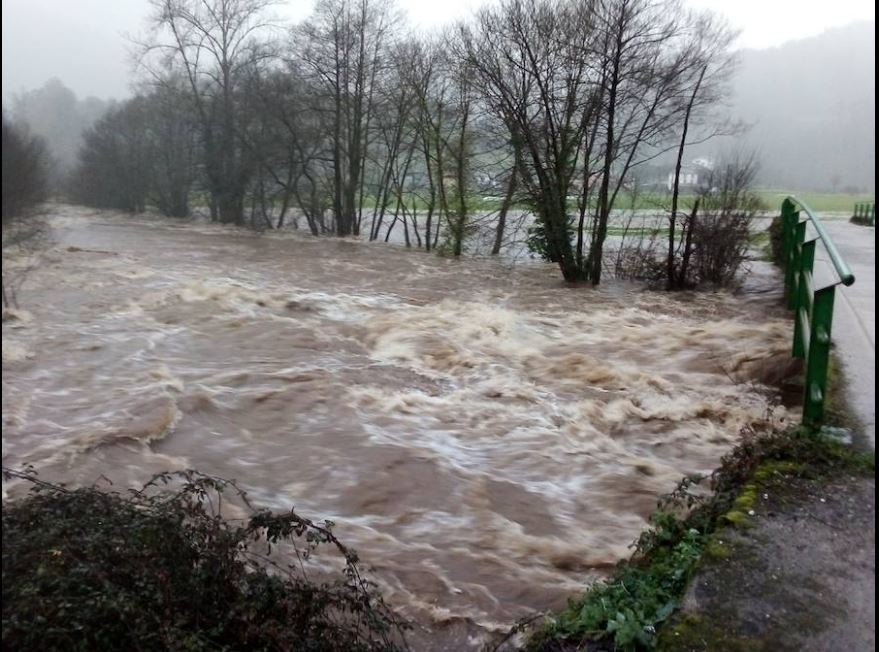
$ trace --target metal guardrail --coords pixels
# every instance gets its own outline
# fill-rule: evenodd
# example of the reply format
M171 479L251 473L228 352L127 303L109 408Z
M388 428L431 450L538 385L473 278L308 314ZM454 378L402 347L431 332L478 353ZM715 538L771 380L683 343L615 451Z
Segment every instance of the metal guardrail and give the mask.
M782 202L781 211L785 281L788 308L794 311L794 333L792 355L805 360L805 373L803 411L803 424L808 427L818 427L823 419L831 336L832 321L836 284L851 286L855 281L855 277L841 256L818 218L808 206L792 195ZM838 278L834 284L815 290L813 274L816 243L821 240ZM806 241L808 223L817 231L817 237Z
M870 226L875 226L875 202L868 202L864 203L855 203L852 221L860 224L864 224Z

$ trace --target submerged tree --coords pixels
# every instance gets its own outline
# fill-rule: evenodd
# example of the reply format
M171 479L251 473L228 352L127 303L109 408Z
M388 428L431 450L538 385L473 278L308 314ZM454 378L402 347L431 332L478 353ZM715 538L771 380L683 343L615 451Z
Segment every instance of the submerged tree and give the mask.
M359 235L362 220L364 167L368 154L370 128L374 115L377 81L397 19L389 3L382 0L322 0L318 4L312 17L293 32L300 43L296 51L319 94L319 104L326 117L327 137L331 145L331 160L333 172L332 203L337 236Z
M190 188L203 189L214 220L260 229L305 223L314 236L330 233L388 240L402 228L405 245L421 247L461 255L467 238L478 231L495 255L507 237L507 214L516 202L535 215L528 241L570 281L601 282L611 217L621 192L643 164L676 149L679 169L686 145L711 135L712 108L723 97L731 64L731 30L710 16L686 11L677 0L503 0L443 35L400 38L398 15L389 0L320 0L309 20L290 30L286 44L270 40L269 0L152 0L154 32L141 57L153 85L90 132L85 154L94 169L107 170L78 184L106 203L139 211L148 203L171 215L186 215ZM670 287L685 276L692 244L691 221L678 216L679 184L675 183L669 220L667 275ZM477 192L498 203L486 211L476 200ZM124 183L99 187L124 176Z
M496 7L483 9L472 26L462 26L462 42L467 62L489 105L503 117L514 145L519 180L545 232L548 251L558 264L565 279L570 281L585 280L586 272L576 258L569 235L568 196L583 140L596 99L589 87L590 72L581 45L592 31L587 15L572 4L541 0L506 0Z
M198 124L192 111L184 80L177 77L169 77L162 85L157 85L149 95L145 107L150 154L148 161L149 199L161 213L173 217L184 217L190 214L189 196L196 179L196 163L199 152L198 143Z
M155 29L154 39L144 53L144 63L149 66L149 55L158 54L160 63L168 69L180 69L186 82L201 136L201 156L210 203L211 218L224 223L243 224L245 194L255 166L241 137L249 117L242 109L241 85L249 73L268 58L270 51L268 43L258 37L274 25L265 16L266 9L273 3L269 0L151 0L155 11L153 22Z
M716 69L711 78L721 78L723 56L729 45L728 29L698 22L674 0L595 0L579 4L562 0L506 0L496 7L479 12L474 26L463 25L466 58L479 81L485 102L504 119L516 159L517 179L537 218L533 236L546 257L559 265L565 280L600 282L610 216L623 183L634 168L664 151L688 112L681 98L693 85L694 74L705 61ZM719 95L719 83L699 95L700 106ZM576 187L579 218L570 215L570 193ZM713 38L713 49L703 46Z

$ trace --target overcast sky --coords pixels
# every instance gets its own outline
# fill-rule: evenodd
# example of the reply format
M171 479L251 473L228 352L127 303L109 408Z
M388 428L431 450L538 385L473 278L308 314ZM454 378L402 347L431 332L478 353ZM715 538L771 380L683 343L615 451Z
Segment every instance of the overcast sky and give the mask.
M51 77L58 77L80 97L123 97L129 94L131 71L124 35L143 33L148 8L146 0L2 0L2 88L5 103L12 94L40 86ZM732 25L743 30L738 45L749 48L767 48L787 41L818 34L828 28L841 26L856 20L875 20L874 0L686 0L692 7L707 8L726 15ZM450 22L467 15L485 0L398 0L398 5L407 12L411 25L425 27ZM278 13L291 20L301 20L310 13L313 3L309 0L291 0L279 6Z

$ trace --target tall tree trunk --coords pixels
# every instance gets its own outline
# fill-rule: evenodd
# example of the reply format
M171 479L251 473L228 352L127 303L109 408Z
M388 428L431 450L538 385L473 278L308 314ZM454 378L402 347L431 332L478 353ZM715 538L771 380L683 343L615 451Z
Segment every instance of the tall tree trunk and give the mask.
M592 246L590 250L591 269L589 275L592 284L596 286L600 283L603 259L603 245L606 237L610 211L609 188L613 162L615 145L615 123L616 103L622 54L622 25L617 34L608 98L607 117L607 129L601 185L599 192L599 201L598 220L592 240Z
M432 228L432 220L436 202L436 188L433 176L433 167L431 163L430 148L428 137L426 135L422 138L425 158L425 164L429 186L429 190L425 230L426 235L425 240L425 251L431 251Z
M333 193L333 209L335 218L336 234L340 236L347 235L345 221L344 183L342 133L343 113L342 100L341 75L338 44L336 44L336 64L334 94L333 171L334 176Z
M690 116L702 81L707 70L707 65L701 70L685 111L682 133L677 155L673 188L671 211L669 219L669 232L668 249L666 265L667 289L674 289L676 283L674 250L675 246L675 233L679 194L680 176Z
M466 196L467 162L468 164L466 137L469 114L469 100L465 102L459 133L456 156L456 181L457 189L456 193L457 205L454 233L454 240L453 255L457 257L461 255L463 250L463 242L468 214Z
M491 252L491 255L498 255L502 245L505 230L507 213L512 204L516 188L516 171L514 167L510 172L505 195L500 208L498 219L498 223L495 230L495 237Z
M695 229L697 225L697 217L700 200L697 198L685 226L686 234L684 247L677 285L681 288L686 286L687 277L692 251L692 240Z

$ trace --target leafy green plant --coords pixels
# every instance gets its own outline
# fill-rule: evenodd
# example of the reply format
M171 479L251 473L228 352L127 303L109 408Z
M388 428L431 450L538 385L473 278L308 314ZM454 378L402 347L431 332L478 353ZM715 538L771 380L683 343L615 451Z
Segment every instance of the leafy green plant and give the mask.
M695 529L688 529L680 535L681 522L675 515L660 510L653 514L650 535L639 539L635 556L632 562L620 565L612 579L594 584L581 599L572 602L546 632L550 637L574 638L585 637L593 641L611 640L616 648L627 650L650 648L654 645L656 629L678 606L678 600L705 545L705 535Z
M34 486L25 499L3 502L2 598L2 647L17 650L91 650L114 649L147 650L393 650L405 647L404 624L387 608L375 586L360 574L357 556L334 536L331 522L317 523L296 514L253 510L249 518L237 522L224 519L220 513L229 493L249 507L245 493L232 482L190 471L158 474L140 490L125 495L95 488L70 489L40 481L32 474L3 469L5 476L27 480ZM322 544L328 546L341 572L312 579L306 572L306 562ZM272 557L272 548L288 544L299 563L283 566Z
M546 262L557 263L558 261L551 249L547 240L547 234L543 222L537 217L534 223L528 228L526 236L526 247L533 257L537 257ZM569 220L566 229L569 241L573 240L575 232L573 220Z

